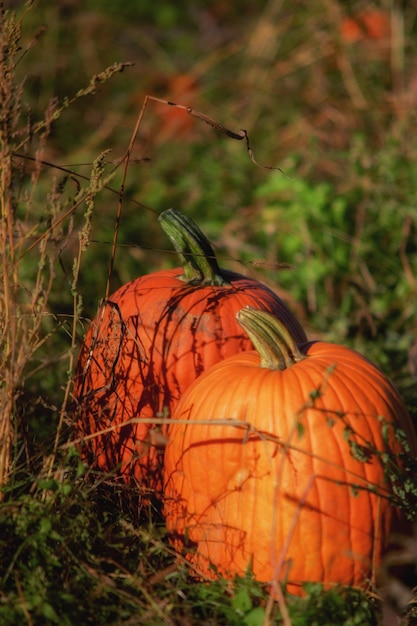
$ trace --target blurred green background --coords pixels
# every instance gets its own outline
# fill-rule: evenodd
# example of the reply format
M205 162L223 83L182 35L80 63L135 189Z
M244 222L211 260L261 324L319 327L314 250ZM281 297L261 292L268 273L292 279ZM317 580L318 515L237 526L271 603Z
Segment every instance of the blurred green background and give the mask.
M278 291L302 320L310 336L345 343L365 353L390 375L413 406L415 378L408 364L409 351L416 339L417 239L416 185L417 11L415 3L386 2L279 0L233 3L196 1L183 3L130 1L125 3L88 0L44 0L35 4L23 21L23 38L29 42L39 28L42 34L17 66L18 75L25 78L25 96L33 118L41 117L51 99L71 97L114 62L134 63L99 87L97 94L78 99L55 123L44 159L88 177L95 156L109 148L108 171L124 157L146 94L194 108L235 132L246 129L256 162L282 171L257 167L250 158L244 141L231 140L181 109L149 101L136 138L127 177L111 291L138 275L178 263L157 223L157 214L172 206L193 216L214 244L222 264L257 277ZM122 171L119 166L111 183L115 193L104 191L97 197L90 244L82 262L78 288L83 298L85 319L91 319L105 292ZM78 219L75 215L75 229L59 256L63 284L70 283ZM71 314L71 291L62 288L52 296L51 305L59 315ZM45 177L63 177L64 173L45 167ZM16 11L23 11L24 3L15 2ZM50 370L46 378L60 374Z

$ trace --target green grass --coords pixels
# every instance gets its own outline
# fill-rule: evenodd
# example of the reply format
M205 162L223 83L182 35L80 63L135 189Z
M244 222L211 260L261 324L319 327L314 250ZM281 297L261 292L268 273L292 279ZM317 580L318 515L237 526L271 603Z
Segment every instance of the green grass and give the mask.
M368 593L348 589L325 592L317 585L308 586L303 600L285 594L280 602L269 597L268 589L248 576L204 584L189 578L186 566L176 564L159 511L143 503L138 493L122 491L114 476L91 476L71 444L71 393L73 372L80 343L102 297L134 277L178 263L157 223L158 213L172 206L189 214L211 238L222 265L254 276L276 289L303 322L310 337L342 342L369 356L394 382L417 421L416 375L409 363L410 348L417 339L417 267L415 66L417 14L411 3L391 10L392 42L365 40L350 44L340 38L340 15L360 9L363 3L319 2L243 2L237 7L195 2L192 9L164 2L148 11L140 1L129 3L129 10L115 12L112 2L62 3L46 2L5 2L1 9L0 112L1 191L0 384L0 623L5 624L92 624L302 626L389 624L379 589ZM193 116L177 129L174 108L149 101L135 139L128 169L121 162L129 146L146 93L192 107L236 133L246 128L257 167L243 141L234 141ZM407 592L416 570L417 556L413 537L401 553L409 575L397 601L406 610L401 624L412 624L416 614ZM411 519L415 514L416 474L411 466L398 494ZM175 87L183 74L193 79L188 92ZM387 574L392 585L398 574L394 566Z

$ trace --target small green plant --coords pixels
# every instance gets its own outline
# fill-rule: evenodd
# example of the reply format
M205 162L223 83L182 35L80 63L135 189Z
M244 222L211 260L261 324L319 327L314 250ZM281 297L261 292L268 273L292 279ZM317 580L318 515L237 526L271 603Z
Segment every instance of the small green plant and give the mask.
M102 484L92 485L76 452L70 448L65 457L59 459L59 469L56 475L22 479L18 484L6 486L4 502L0 506L0 549L2 556L0 571L0 582L2 601L0 605L0 622L6 625L25 623L70 625L80 621L87 624L101 624L118 623L123 617L143 610L145 581L144 566L148 575L160 568L165 550L155 528L145 525L139 530L134 529L133 520L125 509L123 516L116 515L119 507L116 496Z
M304 303L310 316L320 312L321 319L326 320L329 315L329 306L339 307L342 314L346 312L346 304L342 296L342 285L351 264L352 245L349 235L348 204L346 198L337 196L329 183L312 184L291 172L286 176L273 175L257 189L257 196L262 204L260 215L259 233L263 233L264 243L273 258L293 266L293 271L280 273L280 282L284 288L292 284L292 292L297 300Z
M379 609L376 603L369 598L362 592L352 589L336 589L324 591L320 584L309 584L305 586L306 598L293 600L289 605L292 626L333 626L338 623L342 626L377 626L379 618Z

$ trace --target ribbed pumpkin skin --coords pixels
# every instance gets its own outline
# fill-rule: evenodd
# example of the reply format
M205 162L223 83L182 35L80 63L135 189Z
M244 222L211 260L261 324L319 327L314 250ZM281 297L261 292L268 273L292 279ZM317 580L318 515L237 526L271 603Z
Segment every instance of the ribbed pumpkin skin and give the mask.
M390 485L384 481L384 469L372 450L400 453L401 448L390 426L387 441L383 438L381 417L405 430L415 451L415 435L405 407L389 381L364 358L349 349L322 342L305 345L302 350L309 357L282 371L259 367L260 359L255 351L234 356L214 366L190 386L178 405L173 417L177 420L191 420L190 425L176 422L171 426L165 457L165 507L166 523L176 549L183 552L199 574L211 578L215 576L211 563L221 575L228 577L243 573L251 565L255 578L261 581L288 580L290 592L299 593L304 581L361 586L374 578L388 534L397 517L397 513L381 495L389 493ZM347 438L361 446L366 463L351 454ZM226 424L229 419L251 424L250 430ZM372 493L367 486L377 486L378 494ZM213 424L213 420L225 420L224 424Z
M165 407L171 413L184 390L208 367L234 353L252 348L252 344L235 319L236 312L244 306L250 304L275 313L301 342L307 338L300 324L281 299L268 288L257 281L232 272L222 270L222 276L231 284L223 286L190 286L181 279L183 268L154 272L134 280L121 288L103 304L87 333L78 359L73 392L77 412L76 433L77 437L86 437L104 429L113 429L109 432L86 440L83 446L84 458L90 467L109 472L119 467L119 473L127 482L134 478L145 488L156 489L160 487L160 427L142 423L119 426L132 418L152 418L163 412Z

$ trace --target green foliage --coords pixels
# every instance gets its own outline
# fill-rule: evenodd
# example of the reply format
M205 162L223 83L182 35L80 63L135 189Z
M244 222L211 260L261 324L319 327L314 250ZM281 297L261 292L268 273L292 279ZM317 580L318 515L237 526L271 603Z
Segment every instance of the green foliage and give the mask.
M264 237L264 246L269 250L275 250L277 259L281 262L295 267L292 271L280 273L280 283L285 288L291 287L297 300L303 302L309 314L320 313L320 319L323 324L328 324L331 306L342 315L348 313L346 301L350 295L343 290L350 264L350 257L352 252L350 231L352 227L348 220L348 208L347 199L336 195L330 184L326 183L312 184L305 180L297 177L295 171L286 171L286 176L276 174L257 189L257 196L262 204L258 233Z
M59 478L35 478L33 483L23 482L6 491L6 499L0 506L0 547L2 555L0 570L2 601L0 605L0 620L2 624L21 624L30 614L32 623L41 623L69 625L78 622L97 624L116 623L127 610L123 605L133 606L141 604L139 581L135 581L135 572L141 549L146 550L147 559L153 550L145 541L128 534L127 516L115 519L115 501L107 504L102 494L97 508L97 486L94 490L84 477L85 469L74 451L70 450L63 461L62 474ZM128 568L130 576L125 575Z
M335 589L325 592L320 584L309 584L304 587L308 597L304 599L298 599L293 601L290 606L292 626L333 626L338 623L342 626L376 626L378 615L375 605L362 593L355 590Z
M194 601L195 608L193 610L194 616L213 624L224 624L230 626L262 626L266 615L265 602L267 595L262 585L254 580L252 574L248 573L243 577L236 577L232 584L222 579L214 581L207 585L201 585L195 589L196 597Z
M314 182L298 176L295 166L286 170L287 176L274 175L256 189L259 207L257 218L251 225L258 240L279 262L291 265L291 271L280 271L279 284L295 296L296 301L303 304L305 312L314 328L324 333L329 340L348 344L365 354L401 385L407 386L409 375L404 369L404 351L413 344L417 314L416 284L413 277L417 274L417 225L414 207L414 187L412 182L417 175L415 161L405 159L397 144L389 146L382 152L372 156L361 138L356 138L347 157L349 168L349 187L341 196L330 182ZM399 188L393 187L392 171L404 180ZM361 153L361 161L355 160ZM366 168L362 162L368 160Z
M386 186L386 176L388 155L386 151L374 159L372 176L375 182L366 198L360 198L360 189L355 187L341 197L330 183L315 183L298 177L295 170L287 171L288 176L275 175L257 189L257 196L262 204L257 232L264 237L264 245L269 250L275 250L278 261L295 266L291 272L280 274L280 283L295 293L297 299L303 303L317 327L321 326L323 331L335 329L343 340L354 332L352 327L341 327L341 320L355 320L361 307L365 307L370 319L368 323L368 336L372 334L371 322L380 328L397 313L408 323L414 318L416 312L411 299L413 288L404 272L402 261L398 253L402 244L404 222L416 226L412 199L413 187L402 188L399 199L390 195L391 185ZM390 170L400 172L407 166L406 174L416 175L414 163L405 164L397 149L391 153ZM412 240L408 247L408 261L414 274L417 270L417 248Z

